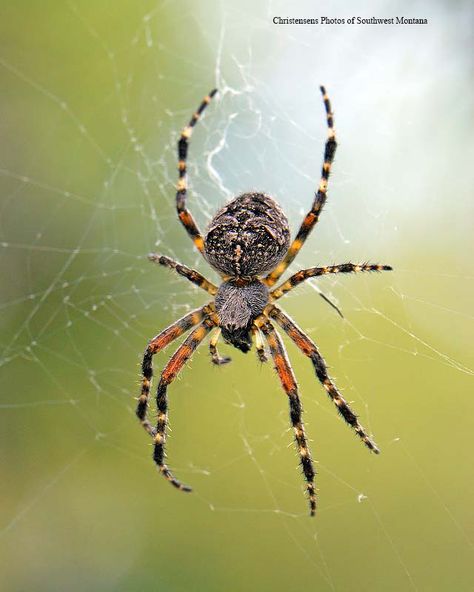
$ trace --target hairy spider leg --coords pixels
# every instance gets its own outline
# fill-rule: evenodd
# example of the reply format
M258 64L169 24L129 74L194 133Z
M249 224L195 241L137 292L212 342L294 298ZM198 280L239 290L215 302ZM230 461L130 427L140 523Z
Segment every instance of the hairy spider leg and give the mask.
M217 293L218 288L204 277L202 274L168 257L153 253L149 253L148 258L151 262L156 263L173 270L183 277L184 277L197 286L212 295Z
M315 267L298 271L282 284L270 293L270 297L273 302L309 278L330 274L361 272L372 272L389 271L393 268L387 265L371 264L364 263L362 264L352 264L351 262L337 265L321 267Z
M217 348L217 344L221 336L221 330L220 328L215 331L210 340L209 348L211 356L212 363L216 365L223 365L229 363L231 360L231 358L226 356L222 358L219 353Z
M276 306L269 307L268 313L270 317L274 319L302 352L311 359L318 379L335 405L340 414L343 418L353 429L367 447L376 454L380 452L374 441L366 434L365 430L358 420L357 416L352 410L334 383L328 375L326 364L317 347L313 341L291 320L289 316Z
M271 323L268 319L260 327L268 343L275 367L281 382L283 388L289 398L290 418L294 433L301 465L307 483L306 487L309 499L310 511L310 515L314 517L316 510L316 493L314 483L315 472L310 452L305 434L304 425L302 421L302 408L298 393L297 383L283 344L281 339Z
M299 251L302 247L306 239L318 221L319 217L327 198L327 193L328 181L337 145L334 127L334 120L330 102L324 86L320 86L322 94L327 117L328 135L326 143L320 181L312 207L304 219L296 236L289 248L284 258L271 273L266 276L265 282L268 286L272 286L284 272L294 259Z
M210 307L207 305L191 312L181 318L165 329L150 341L145 351L142 363L142 377L141 390L136 411L137 416L145 430L153 437L156 433L155 429L147 418L147 413L149 396L153 374L152 362L153 356L164 348L173 341L185 333L194 326L198 325L211 311Z
M196 349L206 336L216 324L216 320L208 317L195 329L190 334L169 360L161 374L160 380L157 389L156 399L157 409L157 420L156 431L154 437L154 449L153 458L161 474L176 488L187 492L192 491L190 487L183 484L175 478L164 461L165 455L165 447L167 423L167 388L172 383Z
M197 110L192 116L187 126L182 130L178 144L178 169L179 177L177 185L176 202L178 217L199 251L204 255L204 242L200 231L192 215L186 206L187 188L187 168L186 164L189 142L188 142L194 127L201 115L216 93L218 89L213 89L204 99Z

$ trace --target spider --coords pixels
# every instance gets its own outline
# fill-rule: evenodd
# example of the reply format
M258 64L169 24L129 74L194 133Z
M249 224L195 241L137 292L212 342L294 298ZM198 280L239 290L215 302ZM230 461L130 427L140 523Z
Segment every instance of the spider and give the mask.
M198 250L221 277L222 282L218 287L196 271L165 256L150 253L148 260L173 270L212 296L209 303L185 315L149 341L143 357L141 390L136 413L143 427L151 437L154 445L153 459L162 475L179 490L188 492L192 489L176 479L165 462L165 449L168 415L167 389L207 335L213 331L209 345L212 362L218 366L229 362L230 358L220 356L217 347L219 338L246 354L255 342L257 355L261 362L267 361L264 340L268 346L276 371L289 401L290 419L305 481L311 516L316 512L315 471L305 432L297 383L284 346L274 324L278 325L312 363L317 377L342 417L370 451L378 454L379 450L328 374L327 366L316 345L275 302L306 279L329 274L392 270L389 265L356 264L350 263L305 269L297 272L277 287L273 287L294 259L317 222L327 198L328 181L337 146L331 105L325 88L321 86L327 121L328 131L320 180L311 209L306 215L294 239L290 240L289 223L281 207L266 193L250 192L237 196L216 213L204 237L187 207L187 172L186 167L189 139L195 125L218 90L213 90L206 96L181 133L178 143L178 163L179 179L177 184L176 205L179 219ZM152 357L191 328L191 332L172 356L161 373L156 395L157 413L156 427L146 418L153 371Z

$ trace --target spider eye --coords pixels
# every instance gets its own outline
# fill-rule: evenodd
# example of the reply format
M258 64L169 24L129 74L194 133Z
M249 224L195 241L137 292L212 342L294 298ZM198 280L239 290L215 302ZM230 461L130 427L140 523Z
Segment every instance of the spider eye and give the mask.
M252 342L250 330L248 327L237 329L234 328L231 330L225 327L220 328L222 332L222 336L226 342L232 345L244 353L247 353L251 348Z

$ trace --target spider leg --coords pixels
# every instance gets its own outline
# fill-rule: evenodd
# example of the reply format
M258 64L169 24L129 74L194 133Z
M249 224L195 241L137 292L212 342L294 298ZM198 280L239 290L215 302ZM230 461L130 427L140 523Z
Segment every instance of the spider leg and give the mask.
M271 292L270 297L273 302L309 278L330 274L378 271L376 272L392 270L392 267L387 265L380 265L344 263L339 265L320 267L315 267L299 271L293 275L286 281Z
M269 346L276 370L280 379L282 386L289 398L290 414L290 418L293 428L299 456L304 475L307 483L306 487L309 498L310 511L310 515L314 516L316 509L316 495L314 483L315 472L302 421L302 408L298 393L297 383L283 344L280 337L269 320L267 318L260 328L264 334Z
M219 339L221 335L221 330L218 328L211 338L209 346L210 352L212 359L212 363L216 365L223 365L229 363L232 359L229 357L221 357L217 349L217 344Z
M148 258L151 262L159 264L174 270L180 275L184 277L200 288L212 295L216 294L218 288L198 272L165 256L154 253L149 253Z
M376 454L380 452L374 441L366 434L365 430L358 420L357 416L352 410L334 383L328 375L326 364L317 347L313 341L291 320L289 316L276 306L273 306L268 313L270 317L274 319L297 346L312 361L317 377L336 406L338 411L344 419L353 429L367 447Z
M207 305L189 313L168 327L150 341L145 351L142 363L142 378L141 391L136 410L136 414L141 423L144 428L151 436L155 436L155 429L151 424L147 418L148 401L153 373L152 364L152 357L173 341L193 327L200 323L209 313L212 309Z
M328 135L325 147L324 158L319 186L314 199L312 207L304 219L297 234L284 258L280 263L265 279L265 283L269 286L273 285L292 262L303 245L306 239L318 221L319 217L327 198L327 193L328 181L337 145L335 134L333 116L329 99L323 86L320 89L322 93L326 113L328 129Z
M178 163L179 179L177 184L176 203L178 217L199 251L204 255L204 242L200 231L192 215L186 206L187 188L187 168L186 164L188 149L188 141L192 133L194 127L201 115L216 93L218 89L213 89L204 99L197 110L192 116L188 124L181 133L178 143Z
M262 337L260 330L257 326L253 325L251 328L255 343L258 358L260 362L264 363L268 361L265 351L264 345Z
M195 329L191 333L176 351L168 362L161 374L160 380L157 389L156 399L158 416L157 414L157 420L156 431L154 435L154 449L153 458L161 474L174 486L183 491L191 491L190 487L182 484L174 477L164 461L167 423L167 410L168 406L167 399L167 388L172 383L196 349L209 332L217 323L209 318L205 318L203 322Z

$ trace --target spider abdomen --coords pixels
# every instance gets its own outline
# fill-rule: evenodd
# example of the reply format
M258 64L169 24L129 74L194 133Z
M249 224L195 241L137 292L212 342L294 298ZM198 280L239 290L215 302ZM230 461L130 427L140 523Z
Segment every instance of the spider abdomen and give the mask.
M253 278L267 273L274 268L287 252L290 242L290 233L288 221L280 206L268 195L261 193L244 193L231 201L219 210L209 225L204 242L205 255L210 264L219 271L233 277Z

